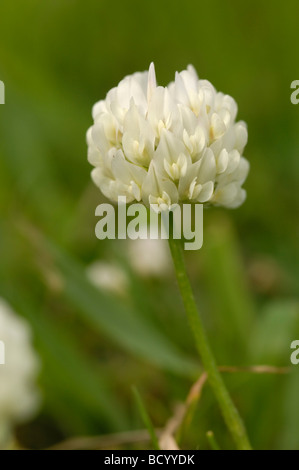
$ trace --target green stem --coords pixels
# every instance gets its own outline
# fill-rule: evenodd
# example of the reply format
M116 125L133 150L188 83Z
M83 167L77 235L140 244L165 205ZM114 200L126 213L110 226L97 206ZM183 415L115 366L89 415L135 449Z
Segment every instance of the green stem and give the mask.
M212 352L200 317L198 313L197 308L188 276L186 271L183 248L181 241L169 237L169 244L175 268L178 283L186 312L204 368L208 376L209 383L216 398L227 426L234 440L236 445L239 450L251 450L251 448L243 422L229 394L218 369Z
M221 450L215 437L213 432L211 431L209 431L206 433L207 439L209 442L210 446L212 450Z

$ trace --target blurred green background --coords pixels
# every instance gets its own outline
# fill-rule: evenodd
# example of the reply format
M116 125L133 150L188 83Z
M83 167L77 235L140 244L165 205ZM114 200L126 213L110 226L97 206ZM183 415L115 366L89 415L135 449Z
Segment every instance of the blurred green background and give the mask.
M36 0L2 0L1 5L0 32L0 78L6 85L6 104L0 108L0 295L7 299L19 314L29 319L34 332L35 344L43 363L40 384L43 395L43 406L37 418L17 430L20 444L33 448L47 447L72 436L100 435L143 428L130 386L137 386L154 425L161 429L172 414L176 403L184 401L192 384L201 371L173 276L141 279L131 268L124 244L114 241L101 242L94 237L95 207L104 200L91 181L85 139L86 130L91 124L91 107L126 75L146 68L154 60L159 83L165 85L173 79L174 73L193 63L200 77L210 80L216 88L233 96L239 105L238 117L248 123L249 141L245 154L252 166L246 186L248 197L246 203L236 211L212 209L205 212L203 249L186 257L193 284L219 365L255 365L290 366L290 343L299 337L299 260L298 239L299 107L290 103L290 82L299 78L297 1L248 2L232 1L153 1L50 0L43 2ZM287 375L226 374L225 379L246 423L253 446L259 449L299 449L299 366ZM205 432L212 428L223 449L233 446L207 386L190 425L181 436L181 448L209 448ZM129 286L125 296L110 295L93 287L85 277L85 266L98 259L120 264L127 274ZM122 448L150 448L150 443L137 444L133 442Z

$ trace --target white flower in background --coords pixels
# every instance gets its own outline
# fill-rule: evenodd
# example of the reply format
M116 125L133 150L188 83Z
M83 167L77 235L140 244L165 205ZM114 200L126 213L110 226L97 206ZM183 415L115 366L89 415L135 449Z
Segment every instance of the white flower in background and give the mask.
M120 295L124 295L128 289L128 278L125 271L119 265L102 261L95 261L87 267L86 273L90 281L97 287L108 292Z
M152 239L143 237L145 238L139 238L135 240L128 240L128 249L129 261L136 273L143 277L165 277L169 275L172 267L170 253L169 253L167 241L162 239ZM145 235L148 231L146 226L139 231Z
M0 365L0 439L9 433L14 425L31 418L40 403L40 398L36 383L37 374L39 370L39 361L31 343L31 331L29 325L26 321L15 314L5 301L0 298L0 340L4 346L5 352L5 363Z
M147 205L156 203L162 210L178 202L194 202L215 204L233 208L239 206L245 199L246 193L242 186L247 176L249 169L248 161L242 156L247 140L247 128L245 122L236 122L237 105L232 97L216 91L212 84L205 80L199 80L192 66L181 72L176 74L175 81L166 87L157 86L154 67L152 63L148 72L138 73L125 77L117 86L108 92L106 99L95 104L93 108L94 123L87 133L88 151L89 162L95 167L92 173L93 180L107 198L117 202L118 196L126 196L127 202L142 201Z

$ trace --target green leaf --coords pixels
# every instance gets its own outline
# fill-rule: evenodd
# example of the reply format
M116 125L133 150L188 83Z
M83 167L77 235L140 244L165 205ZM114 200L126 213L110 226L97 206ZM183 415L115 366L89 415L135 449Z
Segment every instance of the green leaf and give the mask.
M289 300L276 301L267 305L260 314L260 316L255 328L252 333L251 342L252 359L258 363L264 363L266 364L287 366L291 365L290 360L291 351L290 346L291 342L298 336L299 330L299 301L291 299Z
M146 318L130 309L119 300L107 295L91 284L85 274L84 268L80 263L64 253L61 249L51 243L48 247L53 259L63 278L63 294L74 307L83 320L101 333L105 333L119 345L134 355L162 368L183 376L198 374L199 370L197 363L180 352L176 346L150 323Z
M207 218L204 236L204 246L200 253L203 261L203 279L208 297L214 329L215 345L221 345L221 362L236 361L243 364L247 353L248 333L252 326L254 318L254 310L245 277L244 267L240 251L240 246L229 218L220 213ZM234 354L238 349L238 357Z
M213 432L214 431L208 431L206 434L207 439L212 450L221 450L219 445L217 441Z
M269 439L267 445L276 448L299 448L298 435L299 409L296 404L299 390L298 369L290 363L290 358L292 351L290 347L293 340L299 339L299 301L291 299L270 302L260 313L258 321L250 339L251 358L254 364L266 364L271 366L294 367L293 373L284 375L273 375L256 377L255 382L251 385L248 400L252 401L251 407L253 411L250 415L255 431L255 438L257 443L265 442L265 436ZM256 429L256 420L260 422Z
M142 312L136 312L120 300L105 293L91 283L86 275L84 266L53 243L44 239L40 233L27 224L19 223L19 229L34 248L34 256L44 261L37 263L41 271L54 270L55 274L61 281L61 294L75 310L83 321L101 334L107 334L116 344L140 359L143 359L161 368L182 376L193 377L198 376L200 368L198 363L184 354L161 332L147 319L142 316Z
M137 388L136 387L132 387L132 388L136 403L142 419L148 431L151 438L154 449L155 450L160 450L160 449L157 436L154 427L146 409L140 394Z

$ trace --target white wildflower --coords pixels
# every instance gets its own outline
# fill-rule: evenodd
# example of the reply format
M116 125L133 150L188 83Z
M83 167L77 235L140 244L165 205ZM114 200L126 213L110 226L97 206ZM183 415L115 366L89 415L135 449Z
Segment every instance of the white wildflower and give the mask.
M103 261L95 261L87 267L87 276L94 285L100 289L119 295L124 295L127 291L129 286L128 277L125 271L118 265L114 263L110 263Z
M38 406L40 401L39 393L35 383L39 367L39 361L36 354L31 345L31 331L27 322L15 314L5 301L0 298L0 341L3 346L4 358L4 363L0 364L0 438L4 439L11 430L14 425L24 421L32 417Z
M199 80L193 67L176 74L175 81L166 87L157 86L154 66L152 63L148 72L136 73L123 79L118 86L109 91L105 100L97 103L93 109L94 124L87 133L88 151L88 159L95 168L92 172L93 180L107 198L117 202L118 196L125 196L129 202L142 200L146 205L157 204L161 210L169 208L172 204L180 202L192 202L207 203L229 207L238 207L245 199L246 193L242 186L247 176L249 169L248 161L242 156L247 140L247 128L245 122L236 122L237 105L233 98L215 90L212 84L205 80Z
M137 274L145 278L150 277L156 278L169 276L172 267L170 254L168 248L167 241L159 238L153 239L147 237L147 226L143 226L140 231L141 237L134 240L128 240L128 254L130 263Z

